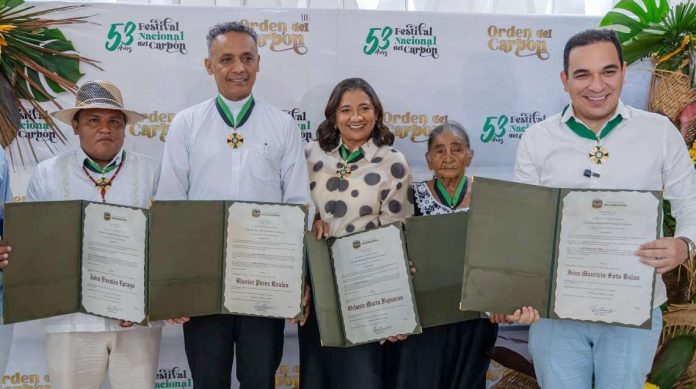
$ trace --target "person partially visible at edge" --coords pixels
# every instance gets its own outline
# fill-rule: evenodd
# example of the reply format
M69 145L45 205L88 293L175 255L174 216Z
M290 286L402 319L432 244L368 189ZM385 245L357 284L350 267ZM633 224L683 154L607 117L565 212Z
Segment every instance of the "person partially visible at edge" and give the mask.
M205 70L214 78L217 88L217 96L179 112L172 122L165 145L161 176L156 198L160 200L241 200L263 202L310 204L309 184L302 148L302 139L292 117L252 94L260 62L256 34L253 29L235 22L214 25L207 34L208 56L205 60ZM231 368L236 354L236 375L241 388L270 389L275 387L275 373L281 361L284 338L284 320L238 315L211 315L190 318L184 317L171 320L183 324L186 354L196 389L230 388L231 384ZM302 304L308 307L307 290Z
M325 119L317 129L317 140L306 145L307 169L310 176L310 189L317 212L312 229L318 238L340 237L348 234L372 229L384 224L403 220L413 213L413 199L408 196L412 180L410 170L404 156L392 147L394 136L383 122L384 113L381 102L374 90L364 79L350 78L339 82L334 88L325 107ZM376 389L383 388L384 350L380 343L371 343L347 348L325 347L321 346L316 316L313 309L306 326L299 328L300 358L300 387L304 389L346 388ZM394 341L406 338L400 336L388 339Z
M10 187L10 175L8 162L4 150L0 147L0 202L5 203L12 202L12 195ZM12 334L12 325L4 326L0 325L0 374L4 374L9 358ZM6 242L0 240L0 323L2 318L3 308L3 303L4 283L2 270L8 266L10 254L12 249ZM3 225L4 217L4 208L0 204L0 236L4 237Z
M27 201L83 200L116 204L133 207L147 208L154 195L160 171L159 162L155 159L124 148L126 125L142 120L144 116L125 108L120 90L111 82L98 80L84 83L77 91L75 107L54 112L51 116L72 126L81 146L70 153L53 157L39 163L28 184ZM107 376L112 389L149 389L154 386L159 352L162 322L153 322L148 326L134 325L128 321L110 319L83 313L75 313L42 320L46 336L46 358L52 387L58 389L100 389ZM110 188L103 191L102 183Z
M662 326L661 306L666 300L666 293L661 274L678 266L695 253L693 242L696 237L696 173L681 134L666 117L624 105L620 99L626 69L621 46L613 30L587 30L571 37L565 45L564 67L559 77L571 101L561 112L529 128L519 144L513 177L519 182L554 187L590 189L663 190L665 200L670 201L677 223L676 238L667 237L647 242L636 248L636 255L642 263L655 268L658 273L653 300L652 325L651 330L564 320L543 319L531 326L529 344L538 380L543 388L591 388L594 379L594 387L605 389L622 388L629 389L642 388L651 368Z
M494 314L491 319L474 319L456 323L423 329L422 334L412 336L402 342L390 344L387 353L387 380L389 389L427 389L431 388L454 389L486 388L486 373L491 358L486 354L495 343L497 336L497 322L508 322L517 321L526 325L535 318L533 309L527 307L511 315ZM432 180L414 183L412 188L415 201L415 216L434 215L467 212L469 208L473 178L465 175L475 153L470 147L469 135L461 125L454 121L436 126L428 137L426 157L427 166L435 174Z

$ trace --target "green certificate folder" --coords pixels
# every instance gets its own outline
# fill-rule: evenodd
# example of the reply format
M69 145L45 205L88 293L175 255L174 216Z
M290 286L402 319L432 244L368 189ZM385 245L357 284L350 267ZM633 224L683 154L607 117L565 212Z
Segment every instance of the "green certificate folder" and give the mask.
M556 303L558 280L566 276L566 272L558 273L562 229L567 223L569 230L574 218L563 219L564 204L579 196L598 198L590 201L580 214L574 214L576 219L581 219L592 212L611 212L626 205L616 201L610 202L600 200L602 196L626 197L647 195L656 209L649 207L649 214L657 216L656 220L643 220L651 240L659 237L662 204L661 192L602 190L559 189L481 178L477 178L472 188L472 199L468 222L462 292L460 308L477 311L509 313L523 306L531 306L537 309L542 317L558 319ZM642 323L627 324L621 321L603 321L603 315L613 313L612 309L593 309L592 313L597 315L593 320L561 317L567 319L600 322L636 327L649 328L651 324L652 298L656 272L648 267L646 276L642 278L641 288L646 289L644 301L629 301L650 312L649 317ZM605 288L614 290L615 263L608 261L604 270L578 272L576 281L571 281L569 288L574 288L581 291L587 289L585 281L590 280L594 283L600 277L609 277L598 282L598 290ZM568 246L582 242L583 236L573 236L564 242ZM635 251L638 247L631 244L624 249ZM652 235L652 222L656 230ZM561 291L564 300L569 298ZM643 266L635 259L636 266ZM606 247L613 249L613 244Z
M149 297L150 315L153 320L169 319L184 316L198 316L222 313L224 240L225 210L223 201L153 201L150 210L150 271L149 276L150 292Z
M303 291L304 273L304 243L306 207L301 205L263 204L244 202L205 201L200 202L188 201L174 202L155 202L150 210L110 205L106 206L141 212L143 219L144 268L141 277L145 296L141 304L145 318L140 323L183 316L196 316L217 313L231 313L224 307L225 257L230 206L250 206L250 220L265 223L269 217L281 217L273 212L274 207L289 207L302 224L296 247L302 260L297 281ZM79 312L95 314L82 300L83 277L83 241L89 243L84 237L86 208L91 204L102 204L79 201L68 201L15 203L6 205L5 229L7 242L13 247L12 264L5 270L4 323L13 323ZM296 298L290 298L290 308L301 318L301 291ZM267 245L258 249L258 255L267 257L273 251L274 241L270 237ZM95 276L112 286L116 279L112 274L95 272ZM124 318L115 313L101 315L112 318ZM280 281L271 285L278 288L288 287ZM262 316L267 304L257 304ZM101 248L115 254L114 246ZM260 260L251 264L251 268L264 262ZM263 283L263 268L259 277ZM91 270L87 279L93 280ZM253 244L243 240L242 245ZM273 231L260 230L265 234ZM287 263L280 263L288 269Z
M83 292L82 287L83 237L86 207L93 203L85 201L57 201L50 202L10 203L5 205L5 239L13 249L10 266L4 270L4 323L8 324L60 315L80 312L88 313L82 301ZM136 210L146 214L146 210L105 204L108 206L123 209ZM118 313L104 316L118 319ZM147 301L142 301L145 310ZM144 285L146 296L148 285ZM111 215L104 214L104 220ZM106 278L113 279L110 275L106 274ZM141 324L148 322L146 317ZM143 242L147 253L146 242Z
M404 232L408 256L417 270L413 277L413 283L421 325L425 328L454 323L479 318L480 312L459 310L462 286L462 277L466 244L467 221L468 217L467 212L460 212L451 214L414 217L407 219L404 223Z
M253 217L259 217L265 206L280 206L300 209L302 214L303 230L299 244L303 245L307 207L303 205L258 203L239 201L154 201L150 209L150 263L149 282L150 286L149 305L151 321L186 316L197 316L232 313L225 306L225 260L227 249L228 213L232 204L247 204L256 206ZM301 296L297 300L297 318L301 318ZM305 273L301 273L299 282L303 282ZM260 313L259 316L277 317ZM263 308L263 304L258 304L259 309Z
M337 239L319 240L311 234L307 236L307 247L314 302L314 307L317 318L322 346L348 347L377 340L381 337L370 335L362 341L351 341L351 336L347 326L357 327L364 318L352 322L346 322L342 312L340 291L343 286L337 284L337 266L343 267L335 261L360 261L358 254L338 259L335 254L346 251L337 251L338 239L342 240L341 244L350 243L357 252L373 242L376 246L397 244L404 249L400 223L394 223L377 229L345 236ZM394 273L386 274L384 263L380 262L373 268L367 267L362 270L344 273L342 279L346 280L344 290L348 291L352 286L367 289L387 278L391 279ZM404 275L409 283L403 288L392 292L396 295L406 292L407 296L402 301L408 301L405 307L412 306L410 314L414 319L411 326L399 334L413 334L422 332L412 285L408 273L408 262L404 254ZM369 314L371 318L366 320L369 324L374 320L382 320L378 317L383 312L391 310L390 299L385 299L379 296L379 291L372 300L381 306L376 315L374 310ZM345 308L347 312L357 312L370 307L370 303L364 304L365 298L350 296L345 292L349 306ZM375 240L379 233L398 227L399 241ZM383 253L378 253L382 248L376 250L375 258L367 258L368 262L377 263ZM397 325L402 318L397 318L396 321L389 321L380 325Z

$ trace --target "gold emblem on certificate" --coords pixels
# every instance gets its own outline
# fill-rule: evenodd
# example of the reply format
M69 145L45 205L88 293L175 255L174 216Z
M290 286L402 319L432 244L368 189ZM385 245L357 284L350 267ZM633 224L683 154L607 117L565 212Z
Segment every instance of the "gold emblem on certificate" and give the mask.
M227 136L227 141L226 141L229 147L233 149L237 149L241 147L244 141L244 140L240 133L234 132Z
M592 148L589 154L590 161L598 165L606 162L609 157L609 153L606 147L598 145Z

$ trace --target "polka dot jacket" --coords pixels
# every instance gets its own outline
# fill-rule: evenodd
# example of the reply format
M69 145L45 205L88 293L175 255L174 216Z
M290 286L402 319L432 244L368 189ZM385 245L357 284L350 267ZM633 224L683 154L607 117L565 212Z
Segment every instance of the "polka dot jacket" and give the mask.
M337 237L374 228L381 225L403 220L413 214L413 198L410 190L412 179L409 167L403 154L389 146L378 147L371 139L361 146L364 157L348 165L350 173L341 178L338 173L345 166L339 151L340 145L329 152L323 151L315 140L305 146L312 198L321 219L330 226L330 236Z

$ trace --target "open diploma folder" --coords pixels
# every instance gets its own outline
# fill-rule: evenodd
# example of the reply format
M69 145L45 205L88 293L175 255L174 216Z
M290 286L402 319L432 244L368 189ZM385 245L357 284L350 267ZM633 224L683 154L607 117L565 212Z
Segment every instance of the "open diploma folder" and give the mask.
M606 323L633 327L650 328L651 324L655 269L641 263L634 253L642 243L654 240L660 235L662 201L661 192L609 190L559 189L481 178L476 178L469 215L462 295L460 309L509 313L523 306L531 306L537 309L542 317Z
M197 316L226 313L283 318L302 318L302 295L304 288L304 243L307 209L306 205L258 203L235 201L155 201L150 209L150 256L149 293L150 315L153 320L184 316Z
M370 342L401 334L416 334L421 332L403 241L401 225L396 223L375 229L338 238L318 241L315 236L307 236L307 247L315 306L322 346L347 347Z
M4 323L12 323L78 312L88 313L145 324L147 320L146 294L147 210L142 209L82 201L71 201L19 203L6 204L4 225L6 241L13 247L12 264L4 270Z
M12 268L5 271L5 322L9 323L79 312L144 323L150 320L223 313L291 318L300 317L304 275L304 242L306 207L299 205L212 201L158 201L148 210L81 201L62 201L7 204L5 210L6 241L13 247ZM128 222L129 228L113 231L114 222L123 221L123 213L139 213L143 217L138 223ZM132 279L130 293L119 292L120 280ZM141 321L122 314L137 309ZM138 290L137 299L123 299L123 295L133 295L133 289ZM104 277L104 288L95 288ZM90 217L89 209L99 212Z

